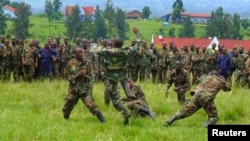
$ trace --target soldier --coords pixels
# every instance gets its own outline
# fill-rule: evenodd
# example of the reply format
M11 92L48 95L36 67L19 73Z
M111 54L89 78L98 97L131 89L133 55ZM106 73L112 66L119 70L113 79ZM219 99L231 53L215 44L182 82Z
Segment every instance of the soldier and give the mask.
M135 82L130 78L129 77L128 82L131 92L131 94L135 96L137 98L134 100L130 100L126 98L124 98L121 100L128 102L127 105L130 110L132 110L132 114L133 112L136 116L140 116L143 117L147 115L148 115L152 118L155 118L155 113L149 110L149 108L148 103L146 99L145 94L142 89L141 86L135 84Z
M107 90L107 92L110 96L113 105L118 111L122 111L124 116L124 123L126 126L129 122L130 113L128 111L122 104L119 100L118 86L119 82L122 86L125 93L128 98L134 98L134 97L131 93L128 85L126 63L127 59L134 55L139 49L139 45L137 44L136 46L132 47L123 47L123 40L118 38L119 39L114 39L114 47L112 48L99 48L95 51L99 56L103 58L106 63L105 66L105 71L104 73L107 80L106 84ZM134 29L134 33L139 36L139 31L138 29Z
M126 64L128 68L128 77L130 77L136 82L138 80L139 70L140 69L139 64L139 53L136 53L136 54L132 56L132 57L128 59ZM132 40L131 43L130 47L132 47L136 45L136 40Z
M5 39L7 40L4 40L4 44L0 49L0 80L3 81L9 81L10 79L11 73L10 75L11 67L11 60L13 56L12 49L10 45L10 43L9 39Z
M193 53L191 58L192 64L192 84L194 84L197 79L202 75L204 74L204 68L203 68L205 64L205 57L204 53L200 51L200 48L197 44L195 47L195 51Z
M75 58L71 59L68 63L65 70L65 76L67 76L69 82L68 93L67 97L65 99L65 103L63 107L63 113L64 119L69 119L71 112L78 101L80 98L83 103L88 109L91 113L92 115L96 115L100 122L105 122L104 116L103 115L99 108L92 99L89 95L89 91L92 89L88 77L92 75L91 66L90 62L87 61L83 56L83 52L82 48L76 48L75 51Z
M148 69L150 65L151 49L150 51L147 47L147 42L145 41L142 42L142 47L140 52L139 53L139 80L141 81L145 81L145 80L147 73L147 69L148 71L147 67Z
M152 82L155 83L156 82L157 68L157 60L158 52L156 48L154 43L151 43L150 46L150 48L152 51L150 62L151 64L151 70Z
M64 71L68 61L71 59L72 59L72 50L71 46L69 42L69 39L66 35L64 38L64 44L62 44L60 49L59 52L60 57L59 66L59 70L62 77L65 78L65 76L62 76L65 74Z
M183 66L183 68L189 72L190 72L192 65L191 58L191 54L189 53L188 46L187 45L183 45L183 48L180 52L180 60Z
M38 67L38 61L37 48L34 47L34 40L30 40L28 46L25 46L22 53L22 59L23 69L24 77L24 81L31 82L32 82L32 81L34 77L35 68Z
M13 65L13 77L15 82L19 82L21 79L21 72L20 68L21 70L22 54L23 49L19 44L19 40L17 39L15 39L15 44L12 44L12 48L13 52L12 50L13 61L12 59Z
M183 104L185 101L185 93L191 88L189 72L188 72L183 68L181 63L180 61L176 61L175 63L175 67L174 68L169 75L169 76L166 86L166 94L165 92L166 97L168 97L168 93L169 89L172 85L174 83L175 86L174 91L176 91L177 95L178 102L179 104Z
M224 78L219 76L218 71L214 70L208 75L204 75L197 80L196 83L198 84L190 93L192 96L190 100L186 103L185 103L181 109L174 114L171 118L166 121L164 125L166 126L170 125L176 120L182 119L187 117L190 116L196 112L201 108L205 110L208 115L208 119L204 125L204 127L208 127L208 125L215 125L218 120L218 116L216 106L214 102L214 100L216 96L221 89L226 92L231 90L231 88L230 84L226 82Z
M218 55L218 51L216 49L216 43L213 43L211 48L207 49L205 53L206 53L206 60L207 68L207 72L206 74L208 74L208 72L209 72L216 69L217 59Z
M247 71L247 85L249 89L250 87L250 50L248 50L247 55L248 53L248 57L245 63L245 67Z
M163 42L162 44L162 48L159 52L157 58L157 80L155 80L159 83L162 83L166 81L166 74L168 69L167 66L167 57L169 54L169 49L168 51L166 42Z

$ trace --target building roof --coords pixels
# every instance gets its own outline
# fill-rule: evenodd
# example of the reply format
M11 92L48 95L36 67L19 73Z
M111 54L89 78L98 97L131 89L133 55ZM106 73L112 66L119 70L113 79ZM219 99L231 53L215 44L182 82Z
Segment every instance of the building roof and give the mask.
M197 45L201 47L205 46L208 47L212 41L214 39L204 38L179 38L163 37L161 38L157 37L153 37L154 42L156 46L161 47L161 44L164 42L168 43L166 44L168 45L170 41L173 41L177 48L181 48L183 45L187 45L189 46L191 44ZM250 49L250 40L242 40L224 39L218 39L219 43L223 44L225 47L231 50L234 46L238 47L241 46L245 48L246 49Z
M95 11L93 6L82 6L80 9L80 11L84 14L91 16L95 15L94 14L94 10ZM66 6L66 9L65 14L71 14L73 9L75 6Z
M5 9L11 12L15 13L16 11L16 9L10 6L4 6L4 10Z
M195 18L209 18L212 17L208 14L200 13L188 13L182 12L181 15L184 16L189 16ZM169 13L169 14L166 15L168 16L173 15L171 14L173 13Z
M127 12L126 14L127 18L128 16L131 17L140 17L141 16L141 12L140 12L137 10L132 10L134 11Z
M94 15L94 11L95 11L93 6L82 6L82 10L84 11L85 15L92 16Z

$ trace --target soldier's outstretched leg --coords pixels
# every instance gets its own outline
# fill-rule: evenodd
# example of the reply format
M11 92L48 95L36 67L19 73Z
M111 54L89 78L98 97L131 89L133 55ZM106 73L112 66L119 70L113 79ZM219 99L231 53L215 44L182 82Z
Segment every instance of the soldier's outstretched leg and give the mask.
M97 117L101 123L102 123L106 122L104 117L102 113L103 112L100 112L96 114Z
M117 109L115 110L122 111L122 113L124 116L124 123L125 125L129 124L129 119L131 115L125 107L119 102L118 104L117 104L113 106Z
M176 119L177 121L177 117L175 115L170 118L170 119L166 121L164 125L167 126L171 125Z
M156 114L155 116L155 113L144 107L142 107L138 110L148 115L152 118L155 118Z
M218 120L218 118L216 117L212 117L208 119L205 123L203 127L207 128L209 124L210 125L214 125Z

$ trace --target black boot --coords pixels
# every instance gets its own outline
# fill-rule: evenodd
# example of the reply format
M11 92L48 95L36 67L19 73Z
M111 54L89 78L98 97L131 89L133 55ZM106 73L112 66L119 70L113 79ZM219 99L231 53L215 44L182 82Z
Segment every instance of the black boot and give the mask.
M144 107L142 107L138 110L148 115L152 118L156 118L154 117L156 116L154 112L152 112L146 108Z
M166 126L171 125L176 119L177 121L177 117L175 115L173 116L168 120L166 121L164 125Z
M100 113L96 113L98 114L96 115L100 122L103 123L105 122L105 119L102 113L103 112L98 112Z
M125 107L120 103L117 104L113 106L119 111L122 111L122 113L124 116L124 125L130 124L129 123L129 119L131 115Z

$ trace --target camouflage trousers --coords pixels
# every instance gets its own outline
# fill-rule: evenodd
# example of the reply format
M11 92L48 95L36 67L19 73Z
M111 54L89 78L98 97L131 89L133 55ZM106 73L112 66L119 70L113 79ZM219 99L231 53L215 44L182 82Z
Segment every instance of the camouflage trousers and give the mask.
M211 118L218 119L217 109L214 102L214 97L213 97L207 93L202 91L198 91L192 96L190 100L187 101L179 111L175 113L175 115L177 118L178 119L186 118L186 117L190 116L196 112L201 108L203 108L208 115L208 118Z
M24 77L24 81L31 82L32 81L34 76L35 68L33 65L24 65L23 68Z
M74 94L70 93L66 96L64 105L63 107L63 111L62 109L64 116L69 116L71 113L73 109L77 103L80 98L83 103L88 109L92 115L95 115L100 112L100 110L98 106L97 106L93 100L88 94L89 93L81 94Z
M247 73L245 72L240 71L242 70L237 70L234 72L235 78L235 83L237 86L244 87L247 83Z
M114 81L109 79L106 79L104 85L105 85L104 96L105 102L108 102L109 100L110 99L113 105L117 105L120 101L119 98L120 100L120 95L119 82Z

